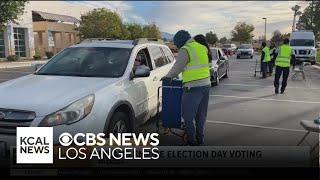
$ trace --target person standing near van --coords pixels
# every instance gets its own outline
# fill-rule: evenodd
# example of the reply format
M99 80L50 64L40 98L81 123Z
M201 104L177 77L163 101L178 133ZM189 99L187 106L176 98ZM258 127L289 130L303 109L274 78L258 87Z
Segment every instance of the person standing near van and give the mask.
M290 69L290 63L291 59L294 59L294 55L292 53L292 48L289 44L289 39L287 38L285 38L282 45L279 48L278 52L276 56L275 64L276 68L275 76L274 80L275 94L278 94L279 92L279 80L282 74L282 79L281 94L283 94L286 88L287 84L287 80L289 75Z
M173 39L175 45L179 48L179 52L175 63L172 68L164 78L172 78L176 77L182 72L183 85L182 106L182 117L185 123L185 131L188 145L204 145L204 128L207 115L207 111L209 99L210 85L210 77L209 60L211 55L207 41L203 35L198 35L192 38L188 32L184 30L179 30L175 35Z

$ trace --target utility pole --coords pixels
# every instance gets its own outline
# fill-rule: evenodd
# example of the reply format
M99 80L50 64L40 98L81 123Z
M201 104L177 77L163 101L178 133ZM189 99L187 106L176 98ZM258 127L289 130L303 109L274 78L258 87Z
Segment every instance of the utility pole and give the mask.
M267 41L266 32L266 28L267 18L261 18L265 20L265 27L264 25L265 30L264 37L265 43Z

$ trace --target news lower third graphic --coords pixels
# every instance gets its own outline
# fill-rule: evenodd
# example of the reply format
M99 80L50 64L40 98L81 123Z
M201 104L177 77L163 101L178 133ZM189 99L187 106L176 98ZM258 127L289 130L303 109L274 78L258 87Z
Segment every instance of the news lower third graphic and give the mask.
M51 127L17 127L16 164L11 165L12 168L19 167L23 167L23 164L51 164L56 167L77 166L79 161L82 166L97 167L191 167L195 166L200 167L250 167L254 166L263 167L308 167L310 162L309 147L305 146L207 146L159 146L159 133L120 133L116 134L92 133L80 133L72 134L68 132L56 135Z

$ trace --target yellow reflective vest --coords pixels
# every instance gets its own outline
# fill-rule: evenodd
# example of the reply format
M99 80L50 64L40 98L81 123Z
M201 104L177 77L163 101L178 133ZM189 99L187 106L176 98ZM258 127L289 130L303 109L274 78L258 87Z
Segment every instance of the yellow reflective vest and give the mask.
M188 42L181 48L185 50L186 50L189 56L189 61L184 70L182 74L183 83L187 83L193 81L204 79L210 77L209 61L208 54L208 50L206 47L199 43L193 40L193 41Z
M267 46L262 49L262 50L264 53L264 57L263 62L270 62L271 60L270 54L270 50Z
M291 49L290 45L284 44L279 47L279 51L277 57L275 61L275 65L277 66L284 67L290 67L290 63L292 52L292 47Z

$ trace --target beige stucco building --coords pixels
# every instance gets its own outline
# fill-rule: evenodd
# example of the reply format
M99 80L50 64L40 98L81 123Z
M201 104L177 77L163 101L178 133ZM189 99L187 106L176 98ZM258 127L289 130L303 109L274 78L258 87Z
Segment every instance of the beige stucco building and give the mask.
M27 3L25 7L25 12L17 21L17 23L8 23L5 29L1 32L0 33L0 59L3 59L10 55L16 55L22 58L28 58L33 56L35 52L34 44L33 27L32 14L30 5Z
M16 23L8 23L4 30L0 32L0 60L3 60L10 55L16 55L20 57L20 59L31 59L36 53L44 57L46 51L53 52L54 54L65 48L69 46L77 43L80 41L78 32L76 29L79 25L80 21L73 17L69 16L61 15L38 11L32 11L32 8L29 3L26 3L24 15L20 16Z
M54 54L67 47L76 43L80 41L78 33L76 29L81 21L73 17L69 16L55 14L38 11L32 11L33 21L33 28L34 34L33 32L35 48L36 52L44 56L46 51L53 52Z

